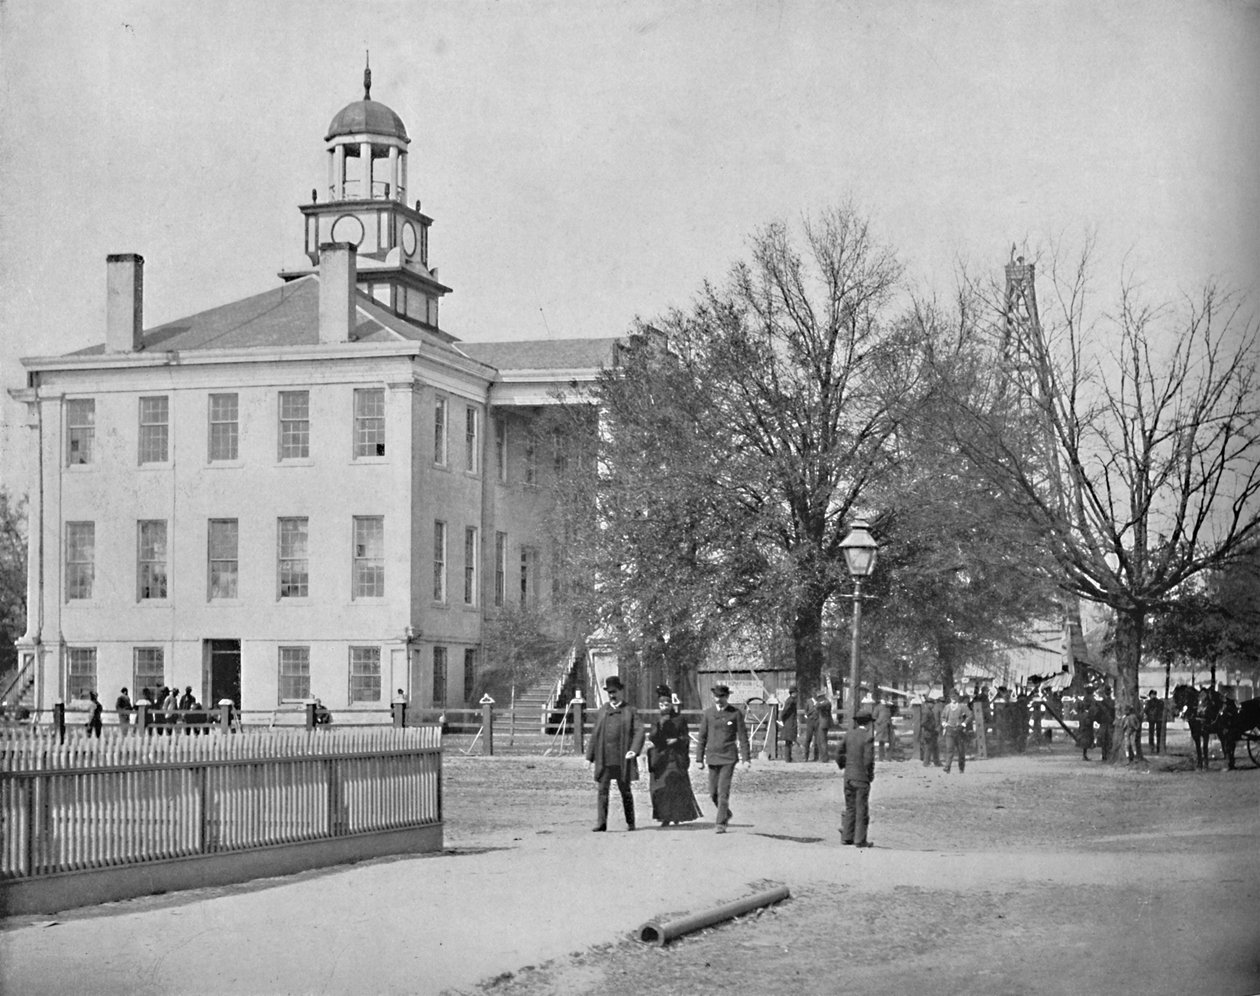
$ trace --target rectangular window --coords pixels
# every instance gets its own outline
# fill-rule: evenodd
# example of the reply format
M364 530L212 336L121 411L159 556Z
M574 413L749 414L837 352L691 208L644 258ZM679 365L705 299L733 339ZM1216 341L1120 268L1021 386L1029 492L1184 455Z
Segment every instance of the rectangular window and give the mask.
M282 647L279 650L278 690L280 702L310 699L310 664L308 647Z
M558 481L563 481L568 468L568 454L567 441L561 433L553 431L552 438L553 462L554 477Z
M463 600L465 605L474 605L478 602L476 596L477 576L478 542L478 530L474 527L466 527L465 532L464 555L464 583Z
M370 389L355 389L354 394L354 458L383 457L385 453L385 393L383 387Z
M463 698L466 703L473 699L476 675L476 650L467 647L464 651L464 691Z
M537 482L537 455L535 443L532 438L526 442L525 453L524 484L528 486L534 486Z
M350 683L349 702L379 702L381 698L381 668L379 647L350 647Z
M138 596L140 600L165 599L168 593L167 560L167 524L165 520L146 520L138 522Z
M67 443L66 460L68 466L92 464L94 457L95 415L95 399L73 399L66 402L66 423Z
M87 699L90 692L97 692L97 660L95 648L69 647L67 651L67 685L71 699Z
M447 399L440 398L435 401L434 420L434 463L444 467L447 463Z
M436 602L446 602L446 522L436 521L434 528L433 583L433 597Z
M94 539L95 531L93 522L67 522L66 527L66 600L91 599L93 594L94 570Z
M465 470L470 473L477 473L479 469L480 414L478 410L472 407L466 407L465 430Z
M496 532L495 543L495 576L494 605L501 608L504 604L506 591L507 544L507 532Z
M536 551L530 548L522 548L520 563L520 607L524 610L532 609L536 604L537 570L537 556Z
M210 462L237 460L239 455L238 440L238 395L234 393L226 394L210 394L209 399L209 423L208 458Z
M149 689L150 700L166 682L164 670L164 650L160 647L136 647L133 652L133 682L131 690L133 699L140 698L144 689Z
M508 433L507 418L500 417L495 420L495 447L497 480L506 484L508 480Z
M445 706L447 698L447 651L446 647L434 646L433 651L433 694L432 701L434 706Z
M238 519L210 519L208 525L208 591L210 599L234 599L238 597Z
M164 396L140 397L139 402L139 463L144 464L168 462L169 406L168 398Z
M281 518L278 522L278 577L280 598L305 598L309 595L308 518Z
M382 517L355 517L353 521L354 539L352 582L352 598L381 598L385 595L384 576L384 534Z
M304 459L309 457L310 435L309 404L309 391L282 391L279 395L279 460Z

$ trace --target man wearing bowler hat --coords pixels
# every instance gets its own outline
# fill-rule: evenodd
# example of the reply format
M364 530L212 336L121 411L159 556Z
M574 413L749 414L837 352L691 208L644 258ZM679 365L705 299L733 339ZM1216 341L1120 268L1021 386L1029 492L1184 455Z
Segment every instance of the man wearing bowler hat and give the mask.
M715 827L716 833L724 833L732 815L729 808L729 799L732 776L736 763L741 759L747 764L751 764L749 739L743 713L729 704L729 687L719 684L712 687L714 704L703 713L699 726L696 749L697 764L703 766L707 760L709 779L709 794L716 807Z
M860 708L854 717L855 726L847 731L840 744L837 762L843 773L845 805L841 828L842 844L864 848L874 845L867 839L869 796L875 770L875 746L869 729L872 719L870 712Z
M615 779L622 799L627 830L635 830L635 811L631 788L632 764L637 768L637 756L643 751L645 732L635 709L623 701L624 688L619 676L613 675L606 678L604 686L610 700L597 713L593 732L586 751L587 760L594 764L594 777L597 784L597 819L593 831L606 832L610 782Z

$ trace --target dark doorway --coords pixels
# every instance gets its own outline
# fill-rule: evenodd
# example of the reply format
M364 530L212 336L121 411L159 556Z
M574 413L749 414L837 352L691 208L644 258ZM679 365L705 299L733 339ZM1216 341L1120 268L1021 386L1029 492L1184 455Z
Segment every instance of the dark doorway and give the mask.
M208 699L204 704L208 707L214 707L225 698L230 699L238 709L242 708L241 695L241 645L239 640L205 640L206 686L209 691Z

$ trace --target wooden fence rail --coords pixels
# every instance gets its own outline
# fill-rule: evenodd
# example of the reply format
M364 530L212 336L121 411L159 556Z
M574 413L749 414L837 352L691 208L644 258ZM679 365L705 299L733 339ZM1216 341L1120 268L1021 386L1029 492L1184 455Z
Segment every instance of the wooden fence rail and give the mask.
M61 744L51 731L25 730L0 736L0 881L441 824L441 734L436 725L404 728L283 730L200 737L69 737Z

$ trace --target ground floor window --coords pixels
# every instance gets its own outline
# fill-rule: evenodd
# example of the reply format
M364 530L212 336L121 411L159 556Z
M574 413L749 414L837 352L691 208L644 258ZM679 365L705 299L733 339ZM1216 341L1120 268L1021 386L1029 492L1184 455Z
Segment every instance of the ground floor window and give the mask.
M379 647L351 647L350 652L350 683L349 702L381 702L381 667Z
M466 703L472 701L474 692L476 675L476 650L467 647L464 651L464 690L463 697Z
M447 698L447 647L433 647L433 692L432 701L435 706L445 706Z
M160 647L136 647L133 653L133 684L132 691L134 699L140 697L144 689L149 689L151 698L166 683L164 672L164 650Z
M310 699L310 664L308 647L279 647L279 667L278 684L280 702Z
M70 699L88 699L89 693L97 691L97 657L96 648L70 647L67 651L67 682Z

